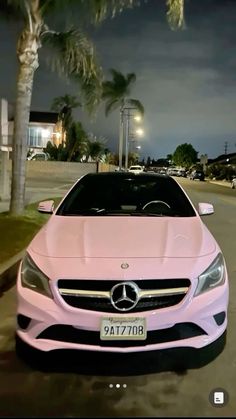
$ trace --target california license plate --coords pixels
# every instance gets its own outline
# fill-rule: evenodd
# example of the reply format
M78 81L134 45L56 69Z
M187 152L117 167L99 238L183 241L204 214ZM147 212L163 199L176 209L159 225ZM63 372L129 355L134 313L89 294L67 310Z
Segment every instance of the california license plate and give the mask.
M126 318L111 317L107 317L102 319L100 333L100 339L103 340L146 340L146 319L138 317Z

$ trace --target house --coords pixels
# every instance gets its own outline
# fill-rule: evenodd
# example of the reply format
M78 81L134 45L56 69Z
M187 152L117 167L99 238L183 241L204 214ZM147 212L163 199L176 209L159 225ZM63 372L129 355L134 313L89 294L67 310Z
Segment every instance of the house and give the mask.
M47 145L48 141L50 141L57 146L65 140L62 126L62 122L58 118L58 113L53 112L49 112L31 111L30 114L27 140L28 146L31 151L41 150ZM8 105L7 101L4 99L0 99L0 144L1 148L6 150L11 151L13 134L14 128L14 116L12 107Z

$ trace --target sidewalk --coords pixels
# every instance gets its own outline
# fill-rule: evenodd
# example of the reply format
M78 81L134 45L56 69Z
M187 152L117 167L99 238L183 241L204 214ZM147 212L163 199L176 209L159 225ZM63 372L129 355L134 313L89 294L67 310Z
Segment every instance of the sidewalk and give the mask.
M68 191L68 187L67 189L53 188L55 189L49 188L42 188L39 190L35 190L35 188L27 188L26 193L26 205L29 204L39 201L47 200L48 198L59 197L63 197ZM9 211L10 204L10 200L11 199L7 200L0 201L0 213L2 212Z
M215 184L222 186L231 188L231 183L230 181L222 180L223 181L214 180L206 179L206 181L210 183Z

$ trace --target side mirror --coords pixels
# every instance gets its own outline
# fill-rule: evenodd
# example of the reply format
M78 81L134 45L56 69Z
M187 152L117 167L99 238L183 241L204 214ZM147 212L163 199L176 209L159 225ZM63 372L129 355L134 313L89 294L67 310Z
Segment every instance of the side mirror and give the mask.
M199 203L198 206L198 211L199 215L209 215L214 213L214 208L212 204L206 203Z
M52 214L54 209L54 201L52 200L47 200L49 201L44 201L39 203L38 207L38 211L41 213L43 213Z

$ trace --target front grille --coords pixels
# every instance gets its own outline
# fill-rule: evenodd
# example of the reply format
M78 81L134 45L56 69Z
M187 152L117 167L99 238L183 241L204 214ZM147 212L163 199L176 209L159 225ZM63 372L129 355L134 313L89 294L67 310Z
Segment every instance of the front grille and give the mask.
M74 307L91 311L96 311L110 313L117 313L118 311L111 303L109 300L100 298L99 299L95 298L85 297L65 296L64 294L63 298L66 303ZM154 297L140 300L138 303L133 309L129 310L129 313L134 313L146 311L163 308L175 305L179 303L183 299L184 295L180 294L181 295L162 297Z
M67 304L75 308L108 313L115 313L119 312L112 304L108 298L73 295L64 295L60 295ZM172 306L179 304L183 299L187 293L180 293L182 294L163 295L141 298L133 309L129 310L129 313L134 313L146 311L155 310ZM103 280L62 280L62 279L58 281L59 293L60 289L73 290L102 291L109 291L116 285L121 283L122 281ZM190 288L190 280L185 278L172 279L140 280L131 281L138 286L140 290L158 290L182 288L183 287ZM123 281L125 283L128 281Z
M151 331L147 331L147 337L145 341L125 340L118 340L112 341L100 340L100 333L95 331L89 331L75 328L75 327L67 325L54 325L49 327L38 335L37 339L44 339L80 344L85 344L93 346L110 347L132 347L141 346L141 347L149 345L175 341L186 339L207 334L200 327L192 323L180 323L170 328L166 329Z

